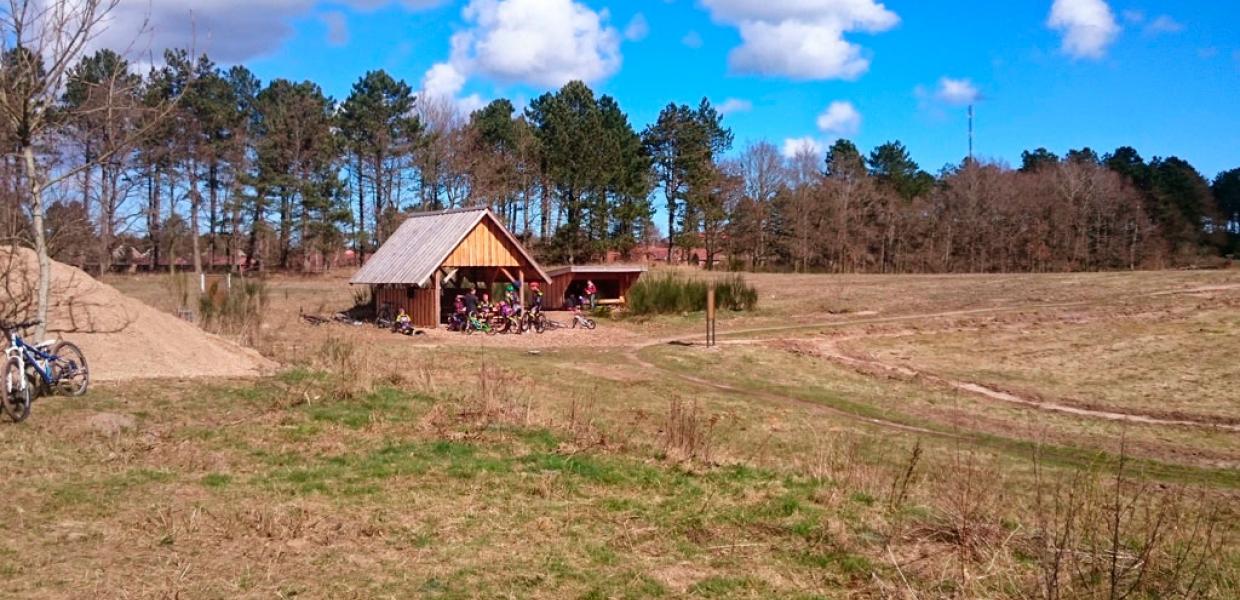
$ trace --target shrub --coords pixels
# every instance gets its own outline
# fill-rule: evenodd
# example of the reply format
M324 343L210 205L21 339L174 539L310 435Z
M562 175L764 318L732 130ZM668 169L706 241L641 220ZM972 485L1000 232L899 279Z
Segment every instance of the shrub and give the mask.
M734 275L714 283L689 278L677 272L645 275L627 293L627 308L630 313L637 315L685 313L702 311L706 309L707 290L713 285L716 292L716 307L721 310L745 311L752 310L756 307L758 297L756 289L746 283L741 275Z
M268 289L263 279L242 279L229 290L220 289L218 281L212 283L207 292L199 298L199 317L203 328L211 332L234 337L243 345L257 346L268 300Z

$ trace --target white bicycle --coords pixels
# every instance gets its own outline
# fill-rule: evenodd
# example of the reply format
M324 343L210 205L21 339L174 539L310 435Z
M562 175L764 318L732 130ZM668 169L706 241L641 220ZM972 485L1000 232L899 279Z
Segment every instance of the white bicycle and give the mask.
M76 345L66 341L49 340L33 345L27 343L19 336L19 331L37 325L37 321L0 325L9 341L0 378L0 406L16 423L25 420L29 415L32 402L42 392L59 391L72 396L79 396L85 393L89 385L89 369L84 355Z

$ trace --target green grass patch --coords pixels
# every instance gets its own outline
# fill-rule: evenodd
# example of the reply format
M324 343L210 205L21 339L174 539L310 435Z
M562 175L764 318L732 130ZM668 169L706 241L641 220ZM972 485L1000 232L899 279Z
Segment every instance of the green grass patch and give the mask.
M220 489L228 486L232 481L232 476L227 474L217 473L210 473L202 478L202 484L206 487L214 489Z

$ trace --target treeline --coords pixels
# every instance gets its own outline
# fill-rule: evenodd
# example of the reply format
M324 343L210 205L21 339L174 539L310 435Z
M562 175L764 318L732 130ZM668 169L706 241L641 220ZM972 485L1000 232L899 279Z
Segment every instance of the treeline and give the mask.
M49 252L55 259L104 270L130 259L130 251L146 252L151 265L169 267L318 269L351 248L363 259L383 242L406 212L487 205L548 261L582 262L653 247L682 248L671 257L702 254L708 266L848 272L1027 271L1113 269L1177 264L1236 250L1240 233L1240 168L1208 181L1187 162L1173 157L1145 161L1130 147L1100 156L1087 148L1058 157L1043 149L1026 153L1019 169L969 160L931 175L918 166L899 142L886 143L865 155L848 140L836 141L826 156L783 157L773 145L759 141L733 153L733 135L708 100L694 106L671 104L645 129L636 129L616 100L575 81L535 99L522 112L502 98L467 116L451 101L419 97L411 86L381 70L362 75L344 100L331 99L314 82L261 81L244 66L219 67L206 57L170 50L161 64L141 74L121 55L104 49L67 65L52 107L4 120L7 151L0 166L0 237L30 244L35 224L31 189L41 189L46 207L39 215ZM7 51L0 62L0 82L8 99L20 98L48 70L43 54L17 49ZM655 225L655 201L667 219Z

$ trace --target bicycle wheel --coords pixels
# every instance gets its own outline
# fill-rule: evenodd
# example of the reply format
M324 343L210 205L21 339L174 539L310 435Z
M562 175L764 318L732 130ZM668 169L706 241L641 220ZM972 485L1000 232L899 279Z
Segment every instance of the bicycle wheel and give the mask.
M596 323L593 319L585 318L583 324L587 330L591 330L595 329Z
M22 386L24 376L17 358L9 358L4 365L3 371L0 375L0 403L4 412L15 422L22 422L30 415L32 389L30 385Z
M52 375L58 389L71 396L80 396L86 393L89 385L89 370L87 360L79 348L71 342L62 341L53 346L51 353L58 358L51 363Z
M539 313L535 318L533 322L534 329L536 333L540 334L544 333L547 327L547 320L544 314Z

